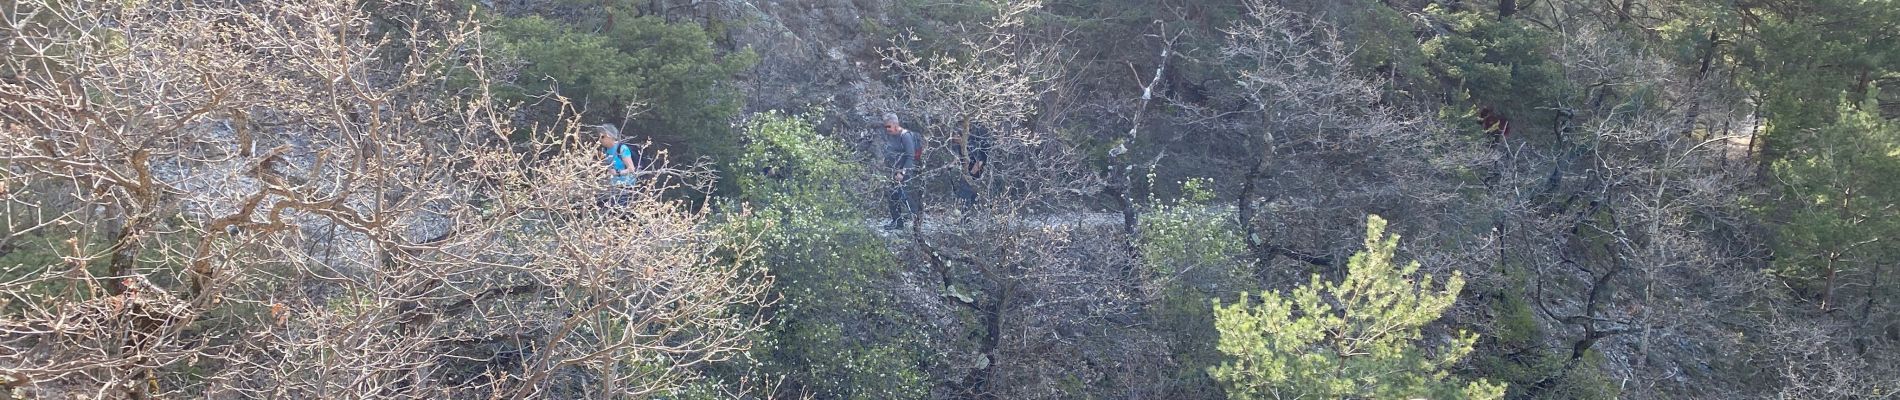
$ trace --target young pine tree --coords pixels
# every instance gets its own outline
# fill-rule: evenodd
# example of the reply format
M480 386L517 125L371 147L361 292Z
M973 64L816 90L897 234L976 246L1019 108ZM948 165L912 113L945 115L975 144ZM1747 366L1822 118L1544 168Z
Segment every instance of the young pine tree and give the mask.
M1364 398L1395 399L1429 398L1498 399L1504 394L1504 386L1483 381L1464 383L1450 376L1446 369L1469 354L1477 335L1463 333L1443 346L1428 351L1420 347L1421 327L1439 318L1453 304L1464 283L1456 271L1440 291L1431 291L1431 277L1417 275L1419 264L1415 261L1399 267L1393 261L1398 236L1385 236L1386 221L1375 215L1367 217L1366 250L1351 256L1345 281L1323 282L1316 274L1310 283L1285 294L1265 292L1257 304L1244 298L1236 305L1215 304L1215 324L1220 336L1217 349L1232 359L1208 370L1210 375L1224 386L1230 399L1319 399Z

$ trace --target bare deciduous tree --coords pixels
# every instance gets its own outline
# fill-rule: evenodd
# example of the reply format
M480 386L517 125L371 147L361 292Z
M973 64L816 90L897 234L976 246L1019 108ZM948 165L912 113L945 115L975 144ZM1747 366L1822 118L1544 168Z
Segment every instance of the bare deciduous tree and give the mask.
M1246 144L1250 158L1236 206L1246 243L1263 261L1284 257L1317 266L1334 266L1356 234L1349 228L1367 212L1393 216L1397 226L1416 226L1443 229L1450 238L1464 236L1455 225L1431 222L1461 220L1450 208L1456 197L1445 180L1444 172L1482 164L1486 157L1469 142L1437 133L1434 121L1418 116L1419 112L1399 109L1382 99L1385 82L1352 70L1352 48L1341 40L1336 30L1322 21L1261 1L1246 1L1246 17L1228 29L1228 44L1221 49L1221 59L1236 66L1236 89L1258 118L1257 128L1236 140ZM1441 235L1432 231L1408 234L1419 241L1430 241ZM1433 263L1447 267L1456 263Z
M1610 342L1635 348L1636 355L1613 361L1604 373L1624 379L1620 388L1625 395L1664 395L1664 377L1690 367L1669 354L1729 351L1729 344L1709 340L1694 346L1679 345L1685 337L1712 337L1725 334L1716 324L1762 281L1757 271L1738 267L1761 249L1730 245L1755 242L1747 235L1748 214L1734 203L1746 174L1728 162L1730 137L1721 132L1682 132L1682 120L1711 102L1692 90L1694 78L1654 57L1627 52L1621 39L1595 27L1580 27L1560 37L1555 54L1574 93L1544 108L1556 117L1549 134L1520 139L1504 137L1493 147L1500 160L1488 182L1498 211L1494 221L1496 274L1518 281L1548 332L1560 332L1542 346L1562 362L1523 388L1525 397L1547 396L1591 354ZM1620 100L1637 90L1662 94L1640 102Z
M885 67L899 76L907 111L929 117L931 131L959 138L967 137L972 124L986 124L999 128L1014 126L1033 116L1041 96L1051 90L1066 57L1057 47L1025 40L1020 33L1029 14L1041 8L1041 0L997 0L984 4L994 9L994 15L958 36L957 52L922 54L911 48L911 43L919 40L913 32L894 38L884 53ZM1001 131L997 139L1007 145L1036 145L1044 138L1036 130L1019 129Z
M430 2L326 0L271 2L51 2L28 0L9 10L0 85L0 163L8 236L57 243L58 263L12 266L0 288L0 364L14 385L49 398L63 393L101 397L525 398L640 397L671 390L695 379L694 368L741 354L761 324L756 312L771 277L744 264L754 250L751 238L718 230L703 215L659 194L670 187L707 185L711 175L702 167L657 167L623 200L608 202L592 135L571 120L557 127L523 129L489 99L479 29L449 17Z
M1062 396L1056 384L1066 378L1087 375L1089 380L1126 371L1075 370L1075 357L1054 350L1074 345L1075 327L1103 316L1128 314L1141 303L1132 297L1126 279L1129 251L1123 238L1102 235L1116 224L1076 206L1102 190L1104 177L1087 170L1083 152L1062 137L1029 128L1028 120L1036 116L1052 89L1065 83L1060 74L1065 55L1059 46L1060 38L1031 41L1022 35L1024 19L1041 6L1040 1L1002 1L989 4L998 12L961 41L956 54L923 58L907 48L903 37L885 55L916 111L931 118L930 130L955 139L966 138L971 124L986 124L996 139L982 182L974 182L983 200L964 222L945 222L941 228L918 228L914 239L920 254L943 278L949 302L976 312L981 333L960 395L982 398L1045 398ZM929 178L947 171L964 180L961 164L922 175ZM1082 322L1069 320L1072 312L1090 316ZM968 140L952 140L953 145L967 144Z

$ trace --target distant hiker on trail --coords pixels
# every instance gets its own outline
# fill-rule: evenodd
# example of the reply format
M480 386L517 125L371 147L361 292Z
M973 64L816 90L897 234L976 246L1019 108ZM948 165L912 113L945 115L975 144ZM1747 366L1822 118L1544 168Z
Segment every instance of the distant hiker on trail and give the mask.
M920 210L919 200L908 195L907 190L908 183L915 175L922 153L922 138L917 134L902 127L896 113L886 113L883 118L885 133L884 162L893 169L892 189L889 195L891 222L883 228L894 230L903 229L906 210L913 214Z
M979 194L977 187L979 181L988 166L987 155L992 140L988 128L980 124L972 124L967 135L967 139L956 139L956 143L952 143L952 147L963 162L963 176L959 177L956 188L958 197L964 201L965 210L972 208L976 205Z
M633 189L637 186L641 155L639 150L635 145L628 143L617 128L610 124L603 124L599 126L600 134L598 143L605 157L604 163L607 165L609 174L609 191L603 198L602 205L622 206L630 202Z

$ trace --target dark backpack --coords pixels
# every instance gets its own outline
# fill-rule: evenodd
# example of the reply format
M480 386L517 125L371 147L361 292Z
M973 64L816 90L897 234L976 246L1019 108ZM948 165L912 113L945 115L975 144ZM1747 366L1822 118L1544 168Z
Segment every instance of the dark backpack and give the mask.
M621 161L617 158L622 154L627 154L632 164L625 167L637 171L646 170L649 166L647 161L643 155L642 148L636 145L627 143L617 143L612 148L610 165Z
M922 167L923 157L922 158L924 144L921 135L914 132L906 130L906 132L909 136L906 140L914 140L914 146L912 163L918 167Z

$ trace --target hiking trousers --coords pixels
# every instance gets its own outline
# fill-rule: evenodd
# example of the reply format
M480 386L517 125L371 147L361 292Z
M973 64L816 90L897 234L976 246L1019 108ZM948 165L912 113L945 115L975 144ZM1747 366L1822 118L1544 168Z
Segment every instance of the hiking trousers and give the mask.
M908 192L913 173L907 172L903 180L894 182L887 198L892 221L901 225L907 211L913 214L921 210L920 199L910 196Z
M976 185L980 183L980 177L971 175L967 175L957 180L955 189L957 197L963 201L963 207L966 209L973 209L978 203L980 194Z

